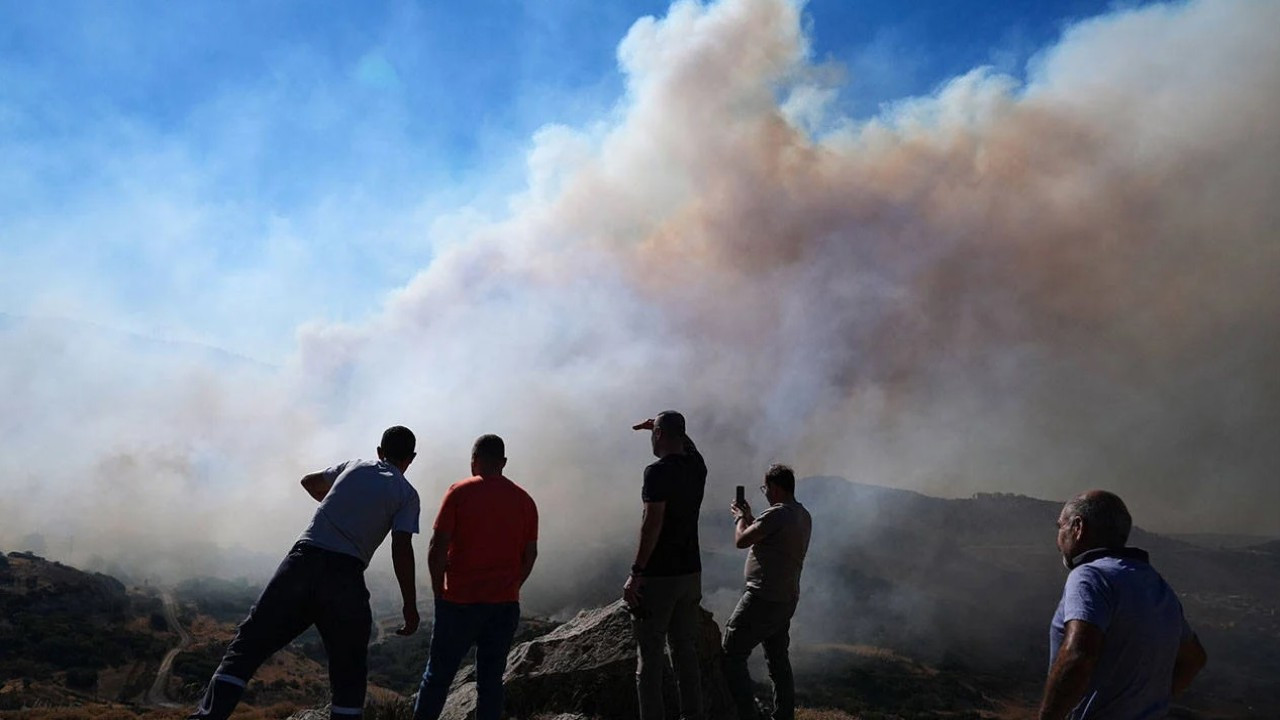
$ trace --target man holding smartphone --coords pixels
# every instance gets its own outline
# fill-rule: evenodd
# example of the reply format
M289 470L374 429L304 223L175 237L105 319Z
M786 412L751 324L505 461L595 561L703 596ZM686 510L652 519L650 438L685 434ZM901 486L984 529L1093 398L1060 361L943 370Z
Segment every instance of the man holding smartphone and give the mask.
M755 720L758 716L747 661L756 645L763 644L769 673L774 689L773 720L794 720L794 682L789 659L789 627L799 599L800 578L811 535L812 522L809 512L794 498L795 480L793 469L785 465L773 465L768 469L761 489L770 504L758 518L753 517L749 504L740 495L730 509L735 519L735 546L749 549L745 569L745 591L727 624L723 644L726 679L737 706L740 720Z

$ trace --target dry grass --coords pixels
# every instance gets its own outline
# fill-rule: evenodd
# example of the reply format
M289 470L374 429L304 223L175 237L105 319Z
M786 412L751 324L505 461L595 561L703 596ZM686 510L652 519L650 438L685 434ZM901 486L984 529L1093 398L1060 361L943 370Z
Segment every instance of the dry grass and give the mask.
M174 709L142 709L136 710L125 707L99 705L76 708L43 708L0 712L0 717L4 720L182 720L189 712L190 708ZM269 706L259 707L240 707L232 716L232 720L283 720L299 710L301 706L291 703L278 703Z
M858 716L853 715L843 711L833 709L796 708L796 720L858 720Z

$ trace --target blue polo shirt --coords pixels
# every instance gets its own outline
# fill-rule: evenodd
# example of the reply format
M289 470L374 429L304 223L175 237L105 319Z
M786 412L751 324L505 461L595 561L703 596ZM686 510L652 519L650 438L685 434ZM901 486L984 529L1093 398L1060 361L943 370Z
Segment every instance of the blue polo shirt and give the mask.
M1074 720L1140 720L1165 717L1169 708L1174 665L1180 644L1192 635L1175 592L1149 563L1147 553L1134 547L1117 550L1094 550L1076 557L1076 567L1070 572L1050 630L1050 666L1055 660L1064 637L1066 622L1079 619L1099 627L1104 633L1103 649L1086 694L1070 716Z

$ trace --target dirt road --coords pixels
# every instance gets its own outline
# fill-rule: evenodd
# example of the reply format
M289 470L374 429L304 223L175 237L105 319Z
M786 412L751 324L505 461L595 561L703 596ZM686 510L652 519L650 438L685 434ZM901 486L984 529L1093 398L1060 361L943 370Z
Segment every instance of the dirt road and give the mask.
M174 661L177 655L192 643L192 637L180 623L177 617L177 606L172 594L167 590L162 592L165 618L170 630L179 634L179 643L167 652L160 665L155 680L146 697L147 703L154 706L173 708L183 706L168 700L167 689Z

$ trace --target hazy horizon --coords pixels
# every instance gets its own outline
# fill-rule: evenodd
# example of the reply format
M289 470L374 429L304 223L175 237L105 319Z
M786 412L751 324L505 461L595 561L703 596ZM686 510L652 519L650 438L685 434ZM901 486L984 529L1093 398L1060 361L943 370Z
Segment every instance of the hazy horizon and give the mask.
M648 440L630 426L664 408L682 409L711 466L706 515L720 512L735 483L753 487L768 463L949 498L996 491L1060 500L1093 486L1123 495L1140 526L1156 531L1280 535L1280 445L1270 439L1280 422L1280 205L1280 50L1269 35L1280 22L1280 4L1229 0L1106 6L984 30L985 45L890 83L893 68L914 56L889 25L870 35L824 5L775 0L723 0L585 11L571 18L591 51L549 62L553 41L481 68L477 59L423 57L448 45L435 25L407 10L358 32L279 21L298 35L287 43L251 38L263 55L200 66L207 83L162 75L158 58L185 58L180 47L130 45L157 29L136 18L108 18L77 46L49 51L69 67L104 58L81 82L122 95L81 97L58 68L23 53L52 21L33 9L0 57L0 129L0 340L5 407L0 423L0 548L34 533L69 538L111 562L144 556L191 569L210 546L278 559L314 507L296 483L301 474L373 452L383 427L404 423L419 435L419 459L407 474L421 494L425 531L447 486L465 475L470 441L488 431L507 438L511 474L542 506L544 561L534 582L549 585L634 541ZM420 96L444 67L464 77L451 95ZM129 95L133 76L176 95ZM200 42L235 44L234 21ZM834 45L824 19L858 39ZM520 74L520 91L481 80Z

